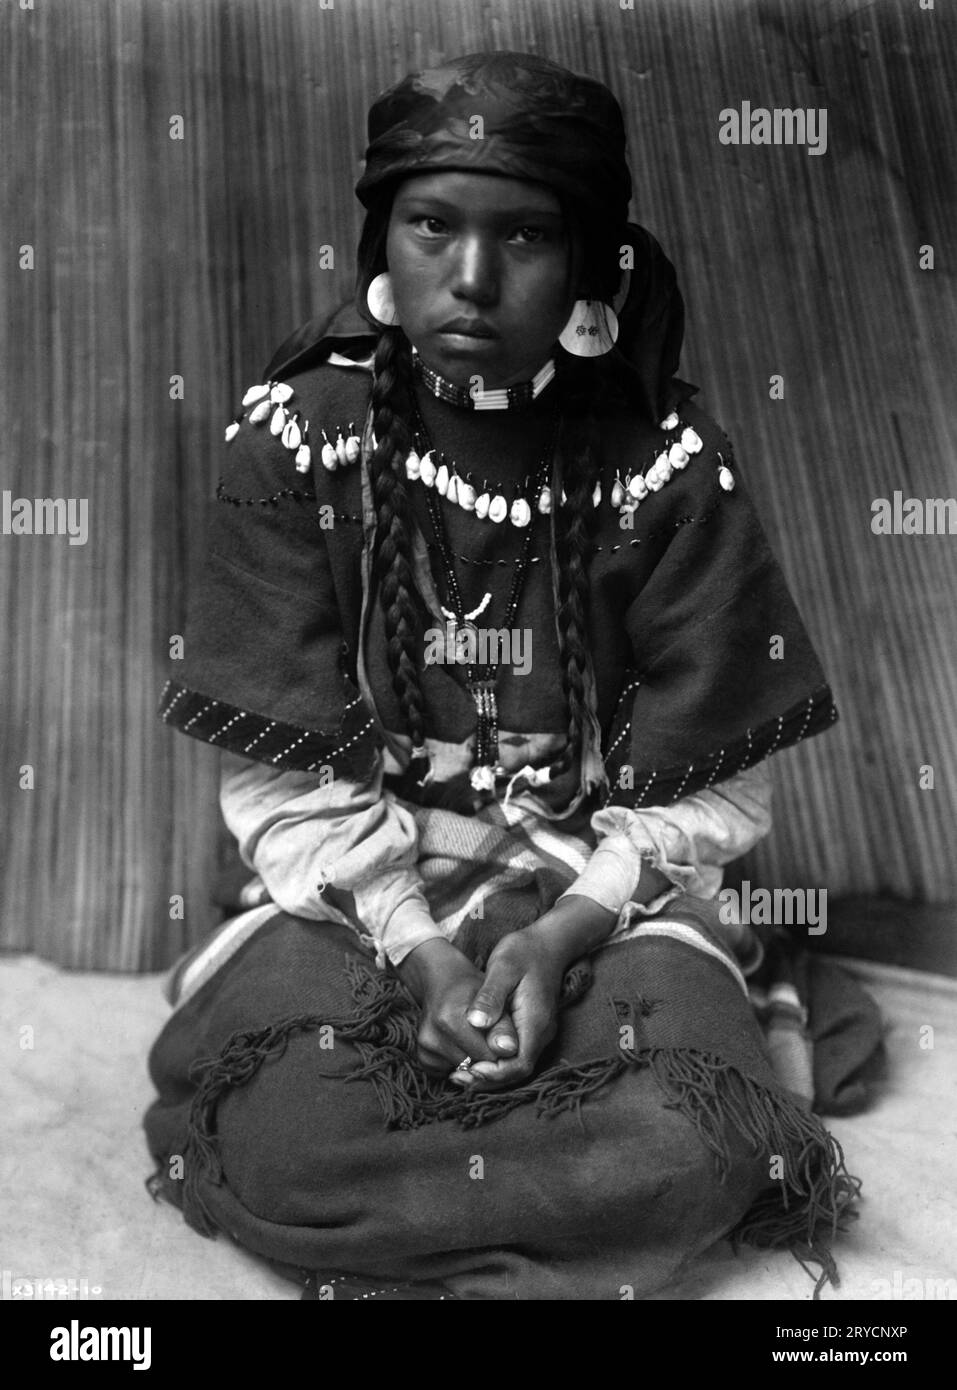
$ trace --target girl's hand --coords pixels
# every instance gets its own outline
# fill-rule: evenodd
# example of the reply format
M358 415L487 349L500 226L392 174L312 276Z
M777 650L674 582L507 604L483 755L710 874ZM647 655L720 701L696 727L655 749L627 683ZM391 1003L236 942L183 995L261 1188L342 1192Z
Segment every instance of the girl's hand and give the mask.
M451 943L440 937L425 942L409 954L398 968L399 976L421 1006L422 1014L418 1036L418 1061L430 1075L449 1076L460 1084L469 1081L468 1073L455 1071L466 1057L493 1063L518 1051L518 1037L509 1015L500 1010L495 1026L481 1032L467 1022L466 1013L483 981L483 974Z
M558 1001L566 965L564 952L556 949L536 924L502 938L489 958L484 980L469 1002L468 1020L474 1027L491 1030L497 1026L507 1006L518 1033L518 1050L515 1057L489 1061L478 1061L465 1083L487 1089L501 1089L518 1084L532 1075L540 1054L557 1030Z
M518 1033L518 1052L514 1057L475 1065L466 1083L486 1089L503 1089L528 1079L532 1075L540 1055L557 1031L558 1002L565 971L580 957L610 934L618 915L579 895L568 895L534 924L502 939L489 957L484 982L468 1007L468 1021L476 1028L495 1030L507 1006Z

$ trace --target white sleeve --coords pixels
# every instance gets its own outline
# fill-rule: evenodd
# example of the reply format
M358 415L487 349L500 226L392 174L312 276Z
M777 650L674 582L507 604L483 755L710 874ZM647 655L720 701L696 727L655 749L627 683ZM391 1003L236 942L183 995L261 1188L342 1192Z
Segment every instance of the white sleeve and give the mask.
M720 783L687 796L666 807L656 806L635 810L620 806L609 806L593 814L590 823L600 840L587 865L566 893L583 895L618 914L637 889L643 862L648 861L675 885L646 904L638 905L639 913L653 915L682 891L704 898L714 898L721 887L724 865L748 851L771 830L772 785L766 760Z
M431 917L418 870L418 830L413 815L382 788L381 766L371 781L361 783L309 772L285 771L223 751L219 801L226 824L237 840L242 861L258 874L270 898L283 910L307 919L345 921L376 947L380 966L385 956L395 965L424 940L443 935Z

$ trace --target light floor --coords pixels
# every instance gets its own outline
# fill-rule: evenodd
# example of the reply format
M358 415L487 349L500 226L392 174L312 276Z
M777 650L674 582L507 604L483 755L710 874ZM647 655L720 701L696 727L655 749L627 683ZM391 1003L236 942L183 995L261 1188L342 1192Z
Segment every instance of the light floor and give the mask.
M189 1230L173 1207L151 1202L143 1184L150 1167L139 1123L151 1094L144 1058L167 1013L159 977L68 973L27 956L0 960L0 1033L3 1039L0 1101L0 1297L11 1298L12 1279L73 1279L92 1297L123 1299L296 1299L297 1289L224 1239L208 1241ZM861 1218L835 1248L843 1284L824 1293L825 1300L957 1297L957 980L895 968L845 961L874 995L887 1019L888 1075L883 1093L869 1114L829 1124L846 1151L849 1169L865 1181ZM696 1265L693 1275L658 1299L807 1300L813 1284L788 1253L746 1252L736 1257L724 1241Z

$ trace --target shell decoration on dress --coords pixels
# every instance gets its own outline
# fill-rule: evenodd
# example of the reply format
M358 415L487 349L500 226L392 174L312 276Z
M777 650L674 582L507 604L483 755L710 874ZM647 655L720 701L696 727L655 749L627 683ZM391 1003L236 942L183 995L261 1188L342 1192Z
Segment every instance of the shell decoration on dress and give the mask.
M497 487L484 478L480 485L471 473L461 474L453 461L440 458L437 462L431 449L420 458L413 448L405 460L406 479L432 489L480 520L502 525L506 520L521 530L528 526L535 512L548 515L555 503L551 487L545 485L536 501L514 487ZM668 436L648 468L616 473L612 486L605 490L596 482L591 501L597 509L604 499L621 516L633 513L650 495L659 491L701 451L704 445L696 430L682 422L676 412L671 412L658 426ZM244 418L259 426L269 421L269 430L295 458L296 471L305 475L312 466L313 450L309 437L309 421L303 420L300 412L288 409L294 391L287 383L271 381L248 388L242 400L243 409L224 431L227 442L234 439ZM355 463L361 457L361 441L352 421L347 428L320 429L319 462L330 473ZM730 493L736 487L730 459L718 452L717 480L722 490ZM559 504L566 506L568 498L563 487Z
M295 391L287 383L270 381L249 388L243 396L242 409L225 430L226 443L235 438L244 419L255 425L261 425L268 420L270 435L280 439L284 447L294 455L296 471L302 474L308 473L312 465L312 447L309 441L309 422L303 419L300 411L291 411L288 407ZM320 429L323 442L320 451L321 464L329 473L357 461L361 453L361 441L351 421L346 432L337 427L329 433Z
M471 472L459 473L456 464L431 450L421 456L413 449L405 460L406 479L432 489L481 520L501 524L507 520L520 529L529 526L535 512L548 515L555 505L552 488L546 484L535 499L529 493L528 486L500 485L475 477ZM591 499L593 507L598 508L604 498L620 516L633 512L650 494L660 491L676 473L682 471L703 448L703 442L697 432L672 412L659 425L668 437L647 469L617 474L610 488L603 489L601 482L596 483ZM735 485L728 459L719 454L718 482L723 490L731 491ZM567 494L562 488L560 505L567 506Z

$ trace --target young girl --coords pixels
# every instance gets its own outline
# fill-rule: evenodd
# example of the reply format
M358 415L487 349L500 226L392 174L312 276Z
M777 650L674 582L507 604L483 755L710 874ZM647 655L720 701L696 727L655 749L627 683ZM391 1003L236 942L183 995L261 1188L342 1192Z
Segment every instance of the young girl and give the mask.
M737 474L729 442L676 376L684 311L673 268L652 236L627 220L631 186L620 107L604 86L531 55L491 52L409 76L373 104L359 197L365 208L355 303L285 343L229 428L205 575L191 606L184 669L163 691L162 718L223 750L222 811L250 871L242 911L178 966L171 985L175 1011L150 1056L159 1097L146 1119L158 1182L201 1232L223 1231L295 1276L347 1297L640 1298L666 1285L697 1253L728 1232L813 1255L830 1267L824 1241L854 1194L836 1146L813 1115L800 1059L776 1076L743 979L760 964L761 944L716 907L723 867L770 830L767 756L827 728L837 715L819 663Z

